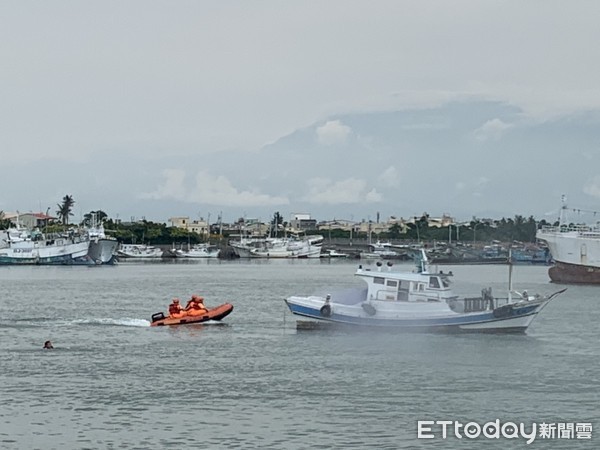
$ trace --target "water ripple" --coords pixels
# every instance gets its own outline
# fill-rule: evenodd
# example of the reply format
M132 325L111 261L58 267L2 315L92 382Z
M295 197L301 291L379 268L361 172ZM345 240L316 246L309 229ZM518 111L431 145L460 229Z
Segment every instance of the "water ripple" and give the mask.
M276 449L383 448L456 448L457 440L416 441L416 420L452 420L587 421L600 424L598 384L600 380L597 289L574 287L565 293L565 300L550 304L525 336L484 336L410 335L386 332L355 332L351 330L296 332L293 318L287 315L281 298L291 294L353 284L351 264L323 265L311 262L290 264L132 265L111 270L63 271L56 269L22 272L19 267L6 272L5 294L0 300L5 314L1 320L0 373L0 447L10 449L189 449L246 448ZM210 304L231 300L237 309L220 325L155 328L144 318L165 308L174 293L181 297L201 292ZM44 317L29 313L24 318L8 306L6 298L20 298L23 290L32 297L44 292ZM509 442L460 441L460 448L508 448ZM502 269L471 267L469 271L474 278L505 277ZM531 270L540 289L547 288L546 272ZM51 352L40 349L47 338L56 346ZM596 448L580 440L572 448ZM548 448L561 448L559 440L548 444ZM471 281L459 288L471 288Z

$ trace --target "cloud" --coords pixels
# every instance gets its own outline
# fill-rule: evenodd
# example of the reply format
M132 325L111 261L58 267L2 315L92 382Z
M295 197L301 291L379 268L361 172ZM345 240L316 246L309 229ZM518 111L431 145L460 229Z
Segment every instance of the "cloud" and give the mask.
M481 141L492 140L496 140L500 139L506 130L507 130L514 126L512 124L508 124L497 118L485 122L480 128L473 131L473 135L475 139Z
M372 190L368 192L365 196L365 200L369 202L376 203L382 202L383 200L383 196L373 188Z
M378 181L384 186L389 187L398 187L400 180L399 174L397 170L394 166L390 166L378 177Z
M307 181L309 193L302 199L313 204L347 204L365 202L381 202L383 198L374 188L367 192L367 185L366 181L361 179L351 178L335 182L326 178L314 178Z
M597 198L600 198L600 175L598 175L589 180L583 188L584 193Z
M203 171L197 172L195 186L188 191L184 185L185 171L180 169L165 169L162 173L165 181L153 192L140 195L143 199L166 199L182 201L192 203L202 203L208 205L231 206L251 206L249 207L280 205L288 205L290 200L286 197L273 196L254 190L239 190L232 185L228 178L221 175L215 176Z
M481 187L486 185L489 183L490 179L484 176L480 176L475 182L475 185L479 187Z
M240 191L232 185L228 178L222 175L214 176L206 172L202 171L196 175L196 185L193 191L191 192L189 201L213 205L234 206L261 206L286 205L290 203L288 197L276 196L261 193L257 190L246 190Z
M338 120L325 122L325 124L317 128L316 132L319 144L330 146L331 145L341 144L345 143L348 137L352 132L351 128L343 124Z
M185 171L180 169L166 169L161 172L164 179L163 183L159 185L156 191L149 193L142 193L139 197L143 199L152 199L156 200L167 199L184 200L186 196L186 189L184 185L185 175Z

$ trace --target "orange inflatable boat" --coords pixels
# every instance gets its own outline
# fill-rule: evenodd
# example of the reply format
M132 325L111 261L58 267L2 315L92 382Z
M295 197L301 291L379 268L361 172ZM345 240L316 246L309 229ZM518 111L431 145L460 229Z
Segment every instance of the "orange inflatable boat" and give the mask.
M214 308L208 309L204 314L193 316L188 315L176 318L166 315L162 312L156 313L152 315L151 327L152 326L195 324L205 322L211 320L219 321L231 313L233 309L233 305L229 303L225 303Z

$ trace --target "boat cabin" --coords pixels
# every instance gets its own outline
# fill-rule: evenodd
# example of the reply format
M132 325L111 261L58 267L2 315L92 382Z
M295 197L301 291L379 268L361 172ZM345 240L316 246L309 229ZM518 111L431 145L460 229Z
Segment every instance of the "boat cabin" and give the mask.
M387 270L382 270L382 264L378 261L376 270L364 269L360 266L355 275L360 277L367 285L367 300L414 302L444 302L457 298L450 286L452 273L430 273L428 269L421 272L395 272L391 270L393 265L388 261Z

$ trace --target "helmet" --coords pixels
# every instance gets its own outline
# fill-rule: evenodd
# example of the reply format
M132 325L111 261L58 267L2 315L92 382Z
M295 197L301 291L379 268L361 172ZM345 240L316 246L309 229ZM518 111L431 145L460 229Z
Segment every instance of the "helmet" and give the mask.
M194 294L191 298L194 300L198 299L198 296Z
M204 298L200 296L198 298L197 296L197 301L202 302L204 301Z
M173 301L173 303L179 303L180 300L178 298L174 298Z

